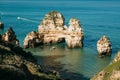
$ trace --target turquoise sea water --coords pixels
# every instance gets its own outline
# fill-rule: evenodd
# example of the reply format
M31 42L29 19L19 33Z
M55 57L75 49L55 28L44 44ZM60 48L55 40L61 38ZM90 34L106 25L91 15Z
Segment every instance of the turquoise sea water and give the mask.
M113 1L115 0L98 1L100 0L91 0L93 1L87 0L82 1L80 0L73 0L75 1L69 0L59 0L61 1L53 0L0 0L0 16L2 21L5 25L5 29L0 31L0 33L4 33L9 26L12 26L14 30L16 33L17 37L20 41L20 45L22 46L23 45L23 41L27 33L31 32L29 31L37 30L40 22L46 13L47 13L52 10L56 10L62 13L65 18L65 24L68 25L69 19L73 17L75 17L79 19L83 28L85 35L84 43L84 47L81 49L68 49L65 47L65 43L61 44L53 45L56 46L56 49L51 51L51 49L49 49L53 46L40 47L32 49L28 49L27 51L32 51L38 60L38 63L42 65L46 65L50 67L50 68L54 68L59 71L60 71L63 77L68 78L79 80L86 80L107 66L117 52L120 47L120 2L119 0ZM111 57L99 58L97 56L96 43L99 38L104 34L108 36L109 37L113 47L113 54ZM16 19L21 16L21 20Z

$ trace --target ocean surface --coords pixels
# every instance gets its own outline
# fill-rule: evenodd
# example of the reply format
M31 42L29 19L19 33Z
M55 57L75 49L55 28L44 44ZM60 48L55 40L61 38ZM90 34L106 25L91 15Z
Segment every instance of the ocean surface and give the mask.
M39 64L44 66L48 66L46 68L54 69L60 72L61 76L67 79L78 80L86 80L88 79L108 65L115 55L120 48L120 1L118 0L82 0L59 0L61 1L53 0L0 0L0 20L5 24L5 28L4 30L0 30L0 33L3 34L8 28L8 27L12 26L20 42L20 46L23 46L23 41L25 37L29 32L33 31L37 31L39 25L45 14L53 10L55 10L61 12L65 18L65 24L68 26L69 19L73 17L78 18L80 21L85 35L84 42L84 46L82 49L78 48L72 49L68 49L65 45L65 43L53 45L34 48L32 49L28 49L25 51L30 51L34 54L37 59ZM112 44L113 49L111 57L108 57L100 58L97 56L96 43L102 35L105 35L109 37ZM51 50L51 46L55 46L56 48L55 50ZM22 19L17 19L20 17Z

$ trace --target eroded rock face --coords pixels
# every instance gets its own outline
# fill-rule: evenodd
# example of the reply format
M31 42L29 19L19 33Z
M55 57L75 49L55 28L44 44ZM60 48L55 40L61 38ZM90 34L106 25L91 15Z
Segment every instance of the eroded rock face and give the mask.
M83 45L83 41L84 35L81 27L80 22L79 20L75 18L71 18L69 22L69 26L68 30L69 36L66 36L65 41L66 39L66 43L69 48L80 47L84 46Z
M46 45L58 43L65 42L65 36L58 33L56 34L51 33L53 34L45 34L44 37L44 42L42 42Z
M80 21L79 20L75 18L71 18L69 22L69 26L68 31L73 32L75 32L81 34L83 33L80 23Z
M111 55L112 51L112 45L109 40L109 38L104 35L104 36L101 37L99 41L98 39L97 46L98 54L101 55Z
M2 36L2 40L13 44L15 45L19 45L19 41L16 37L16 35L11 26L6 32L6 34L5 32Z
M38 32L35 32L38 34L34 36L35 35L30 35L28 34L25 39L24 42L24 46L26 46L26 48L29 47L31 47L31 44L34 45L40 43L36 41L36 39L41 40L42 43L47 45L52 44L64 42L66 41L66 43L68 47L68 48L81 47L83 46L83 39L84 35L81 27L80 22L79 20L75 18L71 18L69 22L69 26L70 25L68 29L67 26L63 23L65 23L64 19L65 20L62 14L56 11L51 11L53 12L50 12L47 14L45 16L38 28ZM38 37L41 36L42 33L43 37ZM32 43L31 42L32 40Z
M24 48L32 47L30 48L32 48L36 46L37 45L42 44L44 37L45 36L41 34L41 35L34 31L33 31L29 33L28 34L25 38L24 43Z
M78 36L68 36L68 38L67 36L65 40L66 40L67 47L70 48L80 47L81 49L83 47L83 43L81 38Z
M66 26L64 24L64 18L62 14L56 11L53 11L49 12L49 13L45 15L44 19L42 20L40 26L39 24L38 32L45 31L58 30L60 30L61 31L66 29Z
M4 28L4 24L0 21L0 29L3 29Z

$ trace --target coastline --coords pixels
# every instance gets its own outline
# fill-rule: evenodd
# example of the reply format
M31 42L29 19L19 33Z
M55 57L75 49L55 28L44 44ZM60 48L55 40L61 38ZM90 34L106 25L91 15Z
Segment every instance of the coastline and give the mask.
M50 47L46 46L48 47L39 46L35 48L29 48L28 52L32 52L33 56L37 56L38 62L39 63L44 66L42 68L47 68L48 72L45 69L45 74L50 72L51 74L51 70L56 73L53 74L58 74L56 71L60 72L61 73L63 78L70 79L70 75L72 79L76 79L80 78L84 80L85 79L91 78L95 73L97 73L109 65L110 61L114 59L114 57L117 53L118 50L120 46L120 40L119 36L120 36L119 32L120 28L120 24L119 22L120 20L119 15L120 17L119 11L120 13L120 1L92 1L62 1L53 1L55 0L49 1L50 0L45 1L41 0L33 1L19 1L15 0L13 1L5 0L1 0L0 3L0 16L3 23L4 21L4 30L1 30L0 33L2 34L6 31L9 26L12 26L15 31L21 47L23 46L23 41L27 34L35 29L36 33L38 29L37 25L38 26L42 20L44 15L48 12L52 10L57 10L61 12L62 12L65 17L65 25L69 26L68 24L71 17L73 17L73 16L77 18L81 21L81 25L83 29L85 35L84 36L84 46L81 50L77 48L71 49L66 48L65 43L63 44L56 44L55 47L50 45ZM102 35L105 35L109 37L112 44L112 55L109 57L104 57L98 58L98 53L96 48L96 44L99 39ZM73 41L70 43L74 42L74 40L70 40ZM41 59L39 61L39 58L43 58ZM44 67L47 65L48 65L48 67ZM62 40L61 38L60 41ZM60 46L59 48L57 47ZM54 70L55 67L55 71Z

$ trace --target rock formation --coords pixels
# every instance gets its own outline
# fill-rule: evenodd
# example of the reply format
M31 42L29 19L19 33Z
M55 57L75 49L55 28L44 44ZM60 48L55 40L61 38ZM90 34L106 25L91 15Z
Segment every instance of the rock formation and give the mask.
M33 31L29 33L26 37L24 41L24 48L32 47L30 48L32 48L38 45L38 44L42 44L43 42L44 35L41 34L40 36L37 32Z
M4 24L0 21L0 29L3 29L4 28Z
M67 32L69 36L66 36L65 41L66 39L66 43L69 48L80 47L84 46L83 45L83 41L84 35L81 27L80 22L79 20L75 18L71 18L69 22L69 25L68 32Z
M2 40L10 43L15 45L19 45L19 41L16 37L15 33L12 28L11 26L6 32L6 33L2 35Z
M104 36L101 37L99 41L98 39L97 46L98 54L101 55L111 55L112 51L112 46L109 40L109 38L104 35Z
M120 51L119 51L112 62L104 69L97 74L93 76L90 80L120 80Z
M46 14L44 18L41 22L41 23L38 28L38 32L35 33L36 37L34 36L32 36L28 35L32 33L29 33L26 37L24 41L24 47L27 48L32 46L33 45L38 44L36 45L41 45L40 43L46 44L46 45L58 43L65 42L66 40L66 43L68 47L68 48L81 47L83 46L83 39L84 35L81 27L80 22L78 19L74 18L70 19L69 25L70 25L68 29L67 26L63 23L65 23L65 20L62 14L56 11L52 11L50 12L47 14ZM29 36L31 37L28 37ZM40 37L41 36L43 37Z
M49 13L45 15L44 19L42 20L40 26L39 24L38 32L39 32L43 31L41 32L46 31L50 31L54 30L52 31L57 30L61 31L66 29L67 28L64 24L64 18L62 14L56 11L52 11L50 12Z

